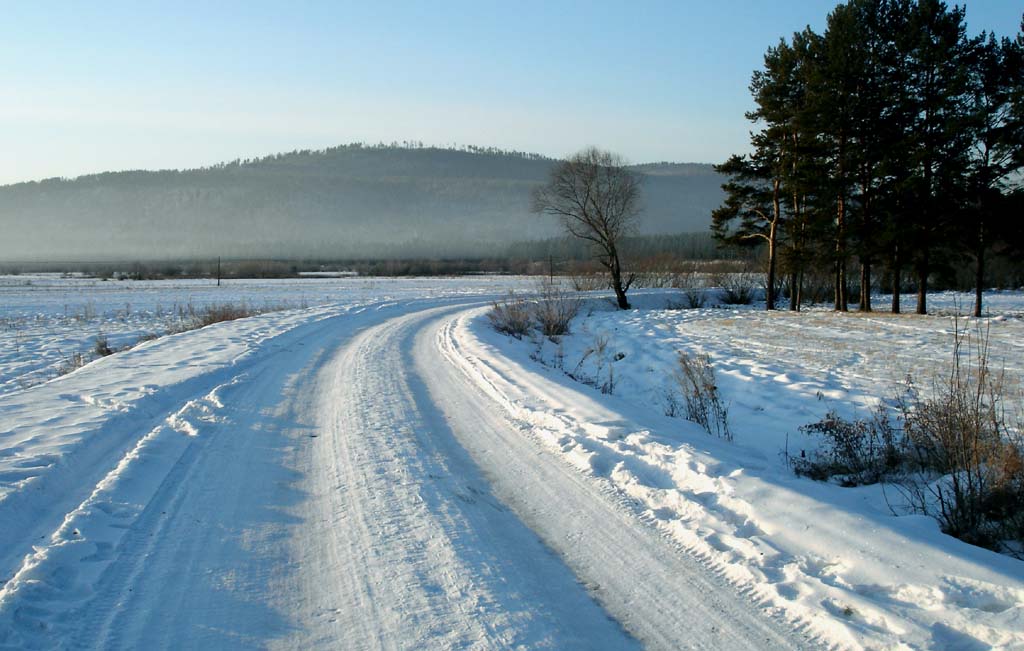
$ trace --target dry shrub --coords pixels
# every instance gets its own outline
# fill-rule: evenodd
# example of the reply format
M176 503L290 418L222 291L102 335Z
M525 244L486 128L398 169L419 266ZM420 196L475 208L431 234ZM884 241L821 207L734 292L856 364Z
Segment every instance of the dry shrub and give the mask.
M56 371L56 375L61 376L72 372L86 365L89 361L83 353L79 352L74 352L66 356L62 354L62 361Z
M289 301L278 303L265 303L259 307L250 304L243 300L239 303L225 303L197 306L191 302L184 304L176 304L171 312L177 314L178 322L175 326L168 329L164 334L177 334L200 328L217 323L255 316L266 313L294 309L298 307L304 309L308 307L308 302L303 296L300 301L293 303ZM143 335L136 343L157 337L150 335Z
M623 352L609 357L608 346L610 342L608 334L603 333L594 334L593 343L584 352L574 370L565 372L570 378L598 389L604 394L614 394L616 383L613 362L624 358ZM589 375L583 370L586 363L589 358L593 358L594 375Z
M699 309L705 307L707 300L706 284L704 278L704 274L699 273L695 265L689 265L677 274L675 286L683 290L683 298L682 307L685 309Z
M103 357L111 355L116 351L110 347L107 337L105 335L99 334L95 339L93 351L96 357Z
M792 457L790 461L795 473L819 480L837 480L841 485L848 486L876 483L884 480L904 466L906 458L906 449L897 424L892 421L891 407L880 402L869 418L848 420L841 417L831 409L821 421L800 427L800 432L820 438L820 443L810 452L802 450L799 457Z
M700 309L705 307L707 302L707 294L703 289L697 288L688 288L684 291L683 300L683 307L686 309Z
M199 310L196 314L196 320L199 328L216 323L240 319L256 315L261 311L252 309L244 302L237 304L230 303L218 304L211 304Z
M749 272L735 272L737 273L717 274L713 282L722 288L721 301L727 305L747 305L753 302L758 284L758 279L756 274Z
M889 405L881 404L869 420L845 420L830 412L822 421L800 428L803 432L821 437L821 444L813 453L790 459L798 473L818 479L831 479L847 485L892 481L897 486L912 511L936 517L944 532L974 544L1024 556L1024 451L1019 421L1011 426L1007 413L1007 398L1002 375L990 368L988 332L979 329L972 334L955 322L953 356L949 373L925 397L908 377L906 388Z
M572 295L558 283L543 281L539 287L536 301L529 301L512 293L505 299L495 302L487 316L493 328L500 333L520 339L531 332L534 324L545 337L555 337L569 334L571 321L579 312L581 305L580 299Z
M574 289L579 292L604 290L610 288L610 281L606 273L581 273L581 274L572 274L571 279Z
M678 354L678 364L674 377L684 401L687 419L698 424L709 434L731 441L733 437L728 424L728 410L719 393L710 357L703 353L692 355L682 351Z
M533 317L543 335L549 337L559 336L569 334L571 320L578 314L581 304L580 298L570 295L560 284L545 281L541 285L537 302L532 307Z
M530 332L533 318L529 307L523 298L517 296L511 292L508 297L500 301L496 301L487 316L493 328L498 332L519 339Z
M944 382L936 386L931 397L923 398L913 389L900 404L911 460L920 471L904 477L899 484L913 509L937 517L944 531L972 543L999 549L1015 548L1024 553L1024 514L1020 513L1024 498L1024 467L1019 425L1013 426L1008 422L1003 374L990 368L989 332L979 329L972 334L956 322L952 366Z

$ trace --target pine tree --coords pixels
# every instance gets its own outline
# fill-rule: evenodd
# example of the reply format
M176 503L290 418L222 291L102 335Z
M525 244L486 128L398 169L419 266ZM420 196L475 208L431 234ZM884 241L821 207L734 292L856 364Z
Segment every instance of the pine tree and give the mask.
M964 241L974 245L970 247L975 261L975 298L974 315L980 317L982 313L986 254L994 241L1004 236L1005 230L1003 220L1008 179L1024 162L1019 159L1015 140L1012 102L1014 85L1019 85L1022 73L1020 49L1016 43L1008 39L997 40L994 35L983 33L973 52L970 70L971 75L970 114L974 136L970 164L970 202L968 216L964 223Z
M779 165L778 150L771 146L774 140L759 134L753 137L756 152L751 156L731 156L725 163L715 166L715 170L731 179L721 186L726 193L726 202L712 213L712 229L716 239L727 244L747 245L758 242L765 242L768 250L766 293L766 309L775 310L775 283L778 260L778 242L782 223L781 200L781 179L778 173Z
M908 187L915 205L907 206L911 238L906 242L910 247L917 280L917 314L927 314L928 281L941 246L948 243L959 204L967 194L964 185L970 141L966 108L969 88L968 65L972 45L965 36L964 10L958 7L950 9L940 0L918 0L911 11L904 35L910 74L909 95L914 117L909 138L913 171Z
M780 242L788 213L794 225L802 219L805 144L802 137L806 130L806 84L805 73L806 53L814 34L809 31L794 35L794 46L783 40L776 46L769 49L764 58L764 68L754 72L750 86L757 108L747 114L746 118L762 128L750 137L754 153L748 157L733 156L716 170L732 178L723 187L727 194L726 203L713 213L713 229L720 240L741 243L763 240L768 248L766 295L766 309L775 310ZM790 196L793 200L787 209L783 204ZM791 310L799 305L791 300ZM791 292L798 294L798 289L791 287Z

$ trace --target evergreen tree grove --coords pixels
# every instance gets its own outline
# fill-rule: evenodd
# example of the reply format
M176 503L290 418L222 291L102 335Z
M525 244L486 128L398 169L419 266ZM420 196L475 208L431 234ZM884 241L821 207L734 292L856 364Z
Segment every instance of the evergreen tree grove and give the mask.
M779 264L789 272L790 309L799 309L803 274L809 265L831 269L835 310L845 311L854 300L861 311L872 311L871 288L884 277L893 291L892 312L900 312L899 295L909 279L917 293L917 313L926 313L930 279L952 277L958 267L974 265L975 313L981 315L988 257L1013 250L1024 164L1024 35L996 40L994 35L967 36L965 10L938 0L850 0L831 11L823 35L807 29L767 49L763 68L754 72L750 89L757 108L746 116L753 125L750 155L733 157L716 169L729 177L724 205L713 213L713 233L721 243L767 243L767 307L774 310Z

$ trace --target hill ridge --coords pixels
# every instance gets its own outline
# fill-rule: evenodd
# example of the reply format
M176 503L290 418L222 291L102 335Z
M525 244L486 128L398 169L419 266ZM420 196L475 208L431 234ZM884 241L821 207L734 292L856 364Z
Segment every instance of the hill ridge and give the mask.
M508 242L547 238L559 233L555 222L529 213L530 190L543 182L556 160L539 154L479 147L453 148L351 144L317 150L301 150L183 170L129 170L50 179L0 186L0 223L8 235L0 242L0 259L131 256L137 258L217 255L294 257L436 257L496 255ZM645 176L644 205L639 234L663 234L707 230L711 210L721 202L720 178L708 164L658 162L630 166Z

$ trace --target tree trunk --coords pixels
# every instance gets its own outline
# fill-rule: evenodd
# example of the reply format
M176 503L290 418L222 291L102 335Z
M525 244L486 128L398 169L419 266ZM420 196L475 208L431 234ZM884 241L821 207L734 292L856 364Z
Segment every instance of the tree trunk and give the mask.
M768 241L768 267L766 293L766 310L775 310L775 278L777 259L777 229L781 213L780 191L781 183L777 178L773 182L773 216L770 226Z
M777 245L777 220L773 220L771 224L768 242L769 252L766 293L766 310L775 310L775 293L776 259L777 255L776 251Z
M835 277L835 301L834 310L844 312L848 310L848 303L846 271L846 263L845 204L845 198L841 193L837 200L836 248Z
M926 156L923 169L924 199L918 219L919 228L911 231L914 236L913 245L919 248L920 252L919 262L916 269L918 278L916 313L920 315L927 314L927 297L930 249L929 229L933 228L933 222L938 220L939 213L937 199L934 195L933 170L933 155L937 154L932 144L931 130L925 130L925 152ZM925 113L924 121L926 125L931 123L931 109ZM929 87L931 77L929 72Z
M863 312L872 312L871 293L872 273L871 266L872 264L870 259L861 260L860 279L860 286L859 309Z
M902 286L901 279L901 263L898 246L896 246L893 251L892 266L892 306L891 310L893 314L898 314L901 312L900 299L900 294Z
M798 311L799 304L798 275L796 271L792 271L790 274L790 297L789 311Z
M789 311L799 311L800 302L799 279L798 277L799 265L798 259L800 255L798 251L802 250L802 206L799 193L794 191L792 199L793 207L793 224L799 225L799 232L801 233L797 238L798 244L794 247L796 250L793 255L791 262L792 271L790 273L790 292ZM796 133L793 134L794 146L794 150L797 150L798 141L798 137ZM797 168L797 160L794 156L793 165L793 171L795 177Z
M845 194L847 189L845 171L845 161L847 138L845 131L840 130L837 154L837 179L840 184L837 200L835 252L836 256L835 269L835 310L845 312L848 308L848 299L846 291L846 214Z
M976 257L975 296L974 317L979 318L982 316L983 306L983 292L985 269L985 235L984 222L979 224L978 235Z
M872 267L873 263L871 253L874 249L873 225L873 189L871 180L874 176L874 168L870 162L861 168L861 197L860 232L859 236L860 248L858 255L860 266L860 288L858 309L863 312L872 312L871 296L872 286Z
M616 296L617 304L618 308L624 310L631 309L626 297L626 292L622 283L621 268L617 253L612 252L609 268L611 274L612 286Z
M796 294L797 298L796 307L796 311L801 311L802 301L803 303L802 296L803 282L804 272L803 267L801 262L801 266L797 273L797 290Z
M916 313L922 315L927 314L927 286L929 271L929 264L927 248L925 248L922 259L917 269L918 275L918 291Z

